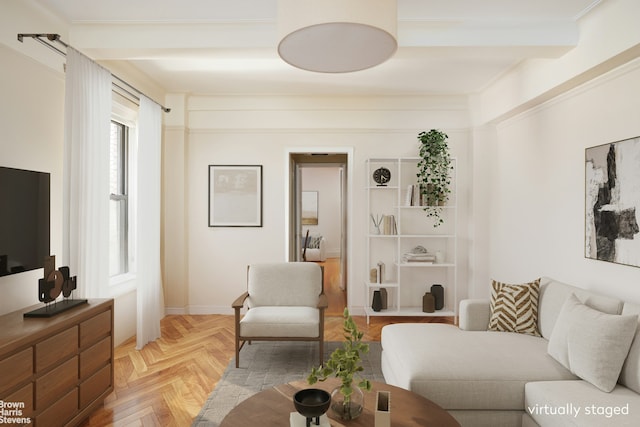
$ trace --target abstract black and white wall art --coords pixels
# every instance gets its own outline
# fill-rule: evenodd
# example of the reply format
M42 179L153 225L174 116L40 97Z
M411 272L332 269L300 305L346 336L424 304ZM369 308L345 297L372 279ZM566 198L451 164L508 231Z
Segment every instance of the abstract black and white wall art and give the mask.
M586 204L585 215L585 254L587 258L640 267L640 231L639 227L640 217L640 137L619 141L585 149L585 200Z

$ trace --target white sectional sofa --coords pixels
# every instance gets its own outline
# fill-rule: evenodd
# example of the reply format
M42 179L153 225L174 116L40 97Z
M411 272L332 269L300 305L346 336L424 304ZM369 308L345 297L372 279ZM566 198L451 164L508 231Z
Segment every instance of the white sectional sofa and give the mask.
M637 317L640 307L543 277L540 281L538 304L538 329L541 336L510 332L487 331L492 310L488 300L465 300L460 303L459 326L440 324L396 324L385 326L381 332L382 356L382 371L387 382L419 393L446 409L465 427L534 426L640 426L640 335ZM602 387L608 375L612 391L605 392ZM619 322L624 322L625 327L618 327Z

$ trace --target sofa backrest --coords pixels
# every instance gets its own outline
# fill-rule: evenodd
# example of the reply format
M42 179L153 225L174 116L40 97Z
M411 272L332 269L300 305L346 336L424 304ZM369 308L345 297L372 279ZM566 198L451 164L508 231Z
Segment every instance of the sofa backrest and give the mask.
M619 379L621 384L638 393L640 393L640 323L633 341L628 355L623 366ZM635 304L625 303L622 312L623 315L631 315L636 314L640 315L640 305Z
M540 290L538 308L538 324L541 335L548 340L550 337L563 304L572 292L583 303L599 311L610 314L621 314L624 305L622 301L618 299L597 294L584 289L569 285L547 277L542 277L540 283Z
M305 306L316 307L318 303L318 298L322 291L322 269L318 264L305 262L283 262L279 263L273 263L253 264L249 266L247 274L247 287L249 294L248 307L267 306Z

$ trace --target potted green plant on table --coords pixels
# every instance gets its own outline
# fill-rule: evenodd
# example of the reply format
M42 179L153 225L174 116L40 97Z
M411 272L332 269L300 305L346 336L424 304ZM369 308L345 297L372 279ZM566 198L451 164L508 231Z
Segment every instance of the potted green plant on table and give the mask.
M362 389L371 391L371 382L367 379L358 378L358 383L354 385L355 376L364 370L361 364L361 355L369 352L369 345L362 342L363 333L359 331L347 308L345 308L343 315L344 319L343 328L345 339L342 346L333 351L326 363L318 367L313 367L311 372L307 379L309 384L314 384L318 381L323 381L333 375L341 380L341 384L332 393L331 410L343 420L349 420L358 417L362 412L364 404L364 397Z
M449 200L451 179L452 163L448 145L448 134L434 128L427 132L422 132L418 134L418 140L421 142L419 151L420 157L417 174L418 180L422 194L426 201L425 211L427 212L427 216L435 219L434 228L444 223L442 216L442 206Z

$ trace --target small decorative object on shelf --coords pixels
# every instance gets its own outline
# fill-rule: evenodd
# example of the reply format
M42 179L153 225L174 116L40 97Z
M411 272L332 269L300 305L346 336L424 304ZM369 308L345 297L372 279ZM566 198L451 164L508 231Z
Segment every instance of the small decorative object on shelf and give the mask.
M441 264L444 263L444 255L442 251L438 250L435 254L435 261L437 264Z
M433 264L436 260L436 254L432 254L428 253L427 249L422 246L418 245L412 249L408 252L404 253L402 258L403 262L408 263L420 263Z
M373 292L373 296L372 307L373 311L377 312L381 311L382 307L383 307L382 300L382 296L380 290L376 290Z
M364 405L364 396L362 389L371 391L371 382L365 378L356 383L355 374L362 372L361 359L359 355L369 353L369 345L362 342L363 333L359 332L356 324L350 315L346 307L343 313L344 319L343 329L345 333L345 340L341 348L334 350L325 364L318 367L313 367L307 381L311 386L318 381L324 381L332 374L341 379L341 384L331 393L331 408L334 414L340 419L349 420L356 418L362 413Z
M381 224L384 219L384 215L376 215L374 219L374 217L372 213L370 216L372 220L375 230L375 234L379 235L380 233L381 235L381 230L380 228Z
M428 313L433 313L435 310L435 299L433 295L429 292L427 292L423 297L423 312Z
M376 185L381 187L383 186L387 186L387 184L390 180L391 178L391 174L390 170L384 167L380 167L373 172L373 179L378 184Z
M378 269L376 268L372 268L370 271L370 277L369 279L370 283L377 283L378 281Z
M434 297L435 303L435 310L439 310L443 309L444 305L444 289L442 285L438 284L433 284L430 289L431 293Z
M374 419L374 427L391 427L391 417L390 413L391 409L390 404L390 391L378 391L377 394L376 405L376 409Z

